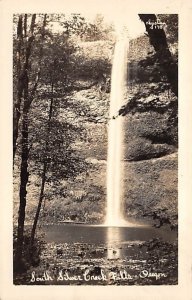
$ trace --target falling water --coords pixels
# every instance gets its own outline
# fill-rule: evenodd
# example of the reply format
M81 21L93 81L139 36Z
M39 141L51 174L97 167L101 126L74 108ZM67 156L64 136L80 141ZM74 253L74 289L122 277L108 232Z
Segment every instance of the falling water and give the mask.
M111 87L110 106L109 118L108 131L108 146L107 169L107 208L106 225L111 226L118 226L122 224L121 202L122 194L122 169L121 165L123 140L122 117L118 116L118 112L123 104L124 100L124 94L126 86L127 72L127 63L128 43L128 39L124 37L120 37L116 43L115 47L113 64L112 69Z

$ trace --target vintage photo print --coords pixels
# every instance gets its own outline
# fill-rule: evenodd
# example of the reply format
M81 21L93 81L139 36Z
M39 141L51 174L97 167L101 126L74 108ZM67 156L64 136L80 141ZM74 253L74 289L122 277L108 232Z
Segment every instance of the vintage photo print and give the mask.
M126 19L113 22L100 14L94 14L91 18L73 13L68 15L62 14L14 14L13 19L13 102L14 208L14 284L39 284L144 285L177 284L178 280L177 259L177 237L178 215L177 207L178 99L178 76L177 72L178 52L178 14L140 14L131 16L132 22L126 25ZM134 22L140 25L138 33L128 28L134 26Z
M12 10L9 14L9 38L11 65L10 104L9 111L12 120L11 133L12 138L10 163L11 195L12 225L9 231L10 264L9 275L13 290L47 291L49 298L49 290L58 288L69 292L80 289L85 293L93 288L100 292L103 286L112 294L114 288L124 293L132 288L142 292L146 288L150 291L179 291L183 267L182 252L185 248L183 243L181 230L186 229L187 213L185 204L181 198L185 195L182 175L185 169L181 166L183 146L180 134L184 131L181 123L185 118L180 110L183 106L180 85L181 75L178 66L182 65L182 20L183 16L179 9L156 10L154 6L147 10L136 8L131 10L129 2L122 1L122 7L116 10L113 2L111 12L96 5L94 10L82 9L77 5L68 9L32 9ZM11 298L5 297L1 299L19 299L12 294Z

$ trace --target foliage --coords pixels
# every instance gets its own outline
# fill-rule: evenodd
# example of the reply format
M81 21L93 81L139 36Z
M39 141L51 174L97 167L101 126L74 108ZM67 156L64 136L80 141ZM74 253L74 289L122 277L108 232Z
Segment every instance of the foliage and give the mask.
M25 14L23 15L14 16L14 22L17 22L17 27L13 26L18 33L14 33L14 124L14 155L17 148L17 155L21 155L20 188L20 201L18 219L18 229L16 257L20 264L24 243L24 228L28 183L30 173L33 175L38 174L41 178L40 194L31 237L31 243L33 243L37 223L44 196L45 184L48 182L59 184L60 180L66 178L71 178L86 170L88 164L79 155L78 151L73 148L74 141L77 141L79 136L82 136L82 132L73 116L74 122L63 121L58 119L60 107L56 107L57 102L55 98L62 95L65 100L66 88L73 86L72 67L70 57L75 50L73 39L76 34L77 19L73 18L72 23L69 19L65 24L59 19L60 25L68 29L63 32L53 33L47 25L55 20L56 15L49 16L36 14L30 15ZM33 104L39 96L39 91L42 92L42 89L49 91L41 103L38 108L40 114L35 112ZM20 115L22 120L21 127L19 127ZM41 126L36 128L36 122Z
M41 252L44 246L43 240L43 236L42 232L38 232L38 237L36 238L32 247L31 248L30 237L30 228L29 228L25 231L24 240L24 245L23 250L24 248L22 260L18 265L18 262L14 260L14 271L13 269L14 274L21 274L26 271L33 267L33 268L38 266L40 262L40 258ZM14 228L13 235L13 256L15 259L15 255L17 244L17 235L16 228Z
M158 14L157 17L162 21L160 22L165 22L165 30L167 38L169 45L174 44L176 47L176 45L178 41L178 14Z
M162 45L159 44L157 48L165 50L161 50L155 51L152 47L148 49L148 54L137 60L137 56L141 56L139 52L131 56L134 57L130 60L128 69L129 73L129 87L128 94L129 96L126 104L119 109L119 114L124 116L129 113L135 114L137 112L142 112L153 111L161 114L168 113L168 119L167 121L170 132L174 133L171 139L174 144L177 144L177 126L178 128L177 120L178 110L177 87L178 86L177 79L177 63L178 57L177 48L178 41L177 37L178 27L178 15L157 15L157 19L166 23L165 30L168 39L163 32L156 33L163 36L163 40ZM153 46L157 44L158 40L153 41L154 32L150 31L150 38L153 42ZM137 39L143 41L144 48L148 48L145 44L145 39L142 37ZM156 15L142 15L142 17L148 18L148 16L154 17ZM172 56L166 47L167 43L172 53ZM134 47L134 44L130 46ZM133 52L131 47L131 53ZM172 71L173 77L171 74Z
M69 16L71 17L66 19L60 16L60 21L65 33L72 37L77 36L83 41L91 41L104 40L113 38L113 37L112 33L114 29L112 25L113 24L108 24L104 22L104 18L101 14L97 14L94 20L90 21L86 20L86 19L83 15L79 14L72 14Z

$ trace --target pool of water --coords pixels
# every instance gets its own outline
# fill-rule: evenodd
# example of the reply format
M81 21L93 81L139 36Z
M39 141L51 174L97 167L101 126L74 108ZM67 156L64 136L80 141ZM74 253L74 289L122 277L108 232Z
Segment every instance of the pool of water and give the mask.
M65 243L79 243L100 244L104 244L111 245L120 244L137 241L147 241L154 238L159 238L163 240L163 241L172 242L177 238L177 232L171 230L167 228L156 228L148 226L128 227L112 227L96 226L77 224L62 224L58 225L46 225L42 227L45 233L45 238L46 242Z

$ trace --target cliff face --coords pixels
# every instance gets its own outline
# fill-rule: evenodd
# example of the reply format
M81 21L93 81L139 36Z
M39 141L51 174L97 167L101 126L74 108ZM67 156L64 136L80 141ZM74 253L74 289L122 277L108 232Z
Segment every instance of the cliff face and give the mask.
M149 64L146 70L139 64L150 56L154 56L154 52L146 36L142 36L130 42L128 58L128 80L127 101L131 106L124 117L124 195L123 199L125 211L125 218L132 216L139 218L146 216L154 219L158 226L164 224L169 224L173 227L177 225L177 127L170 127L169 119L170 111L170 103L176 99L170 91L167 83L161 74L159 79L150 73L153 71L153 65ZM75 97L90 104L92 115L86 124L88 134L89 138L82 151L88 160L92 161L99 172L91 173L90 177L91 182L97 182L103 191L98 201L101 205L103 212L105 207L106 181L107 129L107 121L109 105L109 94L107 88L99 86L105 83L98 82L91 90L76 92ZM112 60L113 47L111 45L107 48L105 43L102 43L103 49L100 53L108 61L109 65ZM85 46L87 52L89 48L90 57L94 57L98 53L91 50L92 42ZM105 76L110 78L110 74L106 72ZM101 214L101 221L105 217ZM159 92L159 85L162 87ZM96 179L100 175L100 180ZM94 47L98 44L95 42Z

